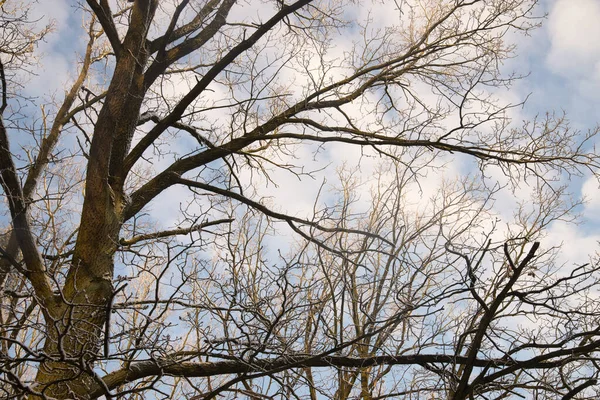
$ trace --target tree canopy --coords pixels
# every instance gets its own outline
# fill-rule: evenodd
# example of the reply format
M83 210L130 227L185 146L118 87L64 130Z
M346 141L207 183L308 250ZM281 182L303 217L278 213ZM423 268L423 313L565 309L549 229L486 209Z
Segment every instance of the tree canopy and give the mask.
M581 265L562 265L559 247L544 246L544 231L555 221L574 220L579 200L570 197L564 178L597 173L600 161L592 146L598 131L574 132L564 117L551 113L519 124L510 117L517 104L501 100L518 76L504 69L504 62L515 55L514 35L527 34L541 23L535 0L400 0L389 2L326 0L90 0L74 3L72 10L82 23L64 51L78 53L62 93L30 96L27 82L45 60L37 45L60 27L31 16L35 2L0 0L0 180L5 208L0 245L0 397L9 399L186 398L386 399L598 398L600 336L597 259ZM512 221L500 216L494 208L499 191L527 189L531 198L516 208Z

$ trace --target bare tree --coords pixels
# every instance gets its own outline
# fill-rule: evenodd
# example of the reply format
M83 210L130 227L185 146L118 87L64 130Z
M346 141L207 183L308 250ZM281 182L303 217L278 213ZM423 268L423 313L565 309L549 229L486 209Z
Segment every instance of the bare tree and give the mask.
M398 398L596 398L597 356L600 341L595 286L599 277L597 261L567 269L556 262L557 249L544 248L539 241L550 222L571 217L575 206L554 182L558 176L597 171L599 158L585 147L596 132L574 134L563 119L552 115L517 126L510 122L511 105L497 102L497 89L510 86L515 77L502 75L501 65L515 51L507 35L536 28L535 0L406 0L383 5L336 1L135 0L127 1L90 0L74 9L85 18L85 44L75 77L60 100L48 102L23 97L24 71L31 67L36 43L50 31L28 18L26 2L14 9L0 0L4 30L0 48L0 174L10 222L1 240L2 326L0 332L0 389L4 398L142 398ZM469 176L442 180L432 193L426 179L438 166L459 158L476 161L481 171L496 167L515 183L530 182L535 198L518 212L515 222L496 221L492 205L498 185ZM342 152L356 150L379 161L366 179L355 166L339 167L337 184L322 183L311 210L289 210L270 189L292 178L302 181L323 176L319 169ZM179 210L174 221L159 223L149 213L160 201L165 210Z

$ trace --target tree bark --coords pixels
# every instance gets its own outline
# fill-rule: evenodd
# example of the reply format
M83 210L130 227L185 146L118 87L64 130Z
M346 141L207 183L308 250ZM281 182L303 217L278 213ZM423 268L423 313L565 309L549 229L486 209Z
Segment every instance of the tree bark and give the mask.
M99 114L90 149L82 215L73 257L61 296L62 303L50 312L46 322L47 334L43 352L50 358L40 366L36 379L36 389L51 397L61 399L87 399L93 384L92 369L100 348L102 332L107 319L107 309L113 293L114 256L117 250L126 202L123 188L124 182L118 176L124 158L129 149L139 116L142 103L147 88L144 83L144 68L147 62L146 36L157 2L149 1L135 4L130 23L103 106Z

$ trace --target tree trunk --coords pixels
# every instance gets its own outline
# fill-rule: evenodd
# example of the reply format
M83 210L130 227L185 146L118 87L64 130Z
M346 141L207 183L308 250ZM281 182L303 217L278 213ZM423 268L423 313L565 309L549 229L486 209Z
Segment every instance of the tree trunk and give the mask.
M146 10L136 7L133 13L129 30L123 42L123 46L102 108L98 116L90 149L86 181L86 188L81 220L72 262L62 293L62 304L47 312L46 322L47 336L43 351L51 359L40 366L36 379L36 389L51 397L62 399L81 399L89 397L89 391L93 378L91 373L102 343L102 334L113 293L112 281L114 269L114 257L118 247L119 234L123 223L123 211L126 205L126 198L123 190L124 180L121 173L123 160L129 149L138 120L141 106L146 90L144 82L144 70L148 57L145 43L152 7L146 5Z

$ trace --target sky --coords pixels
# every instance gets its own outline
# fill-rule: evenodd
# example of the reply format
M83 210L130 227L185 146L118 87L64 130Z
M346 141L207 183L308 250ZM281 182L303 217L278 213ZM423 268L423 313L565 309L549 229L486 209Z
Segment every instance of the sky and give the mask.
M573 127L582 131L594 128L600 121L600 27L600 2L596 0L541 0L538 10L539 14L548 14L542 26L527 37L515 37L517 44L516 57L506 63L505 68L528 76L515 84L509 93L512 99L528 99L524 108L518 112L520 117L529 118L548 112L565 112ZM54 20L56 29L38 49L43 56L40 68L27 84L28 94L44 97L62 93L64 85L73 77L72 62L75 56L75 50L83 46L83 39L78 39L75 32L80 32L81 17L73 6L76 2L68 0L53 0L49 2L41 2L35 6L35 13L45 20ZM580 209L582 216L580 226L558 222L551 226L546 241L553 244L564 242L563 255L566 262L585 262L586 253L595 253L600 237L600 189L595 177L587 176L582 179L574 179L569 183L571 192L586 199L585 205ZM289 206L298 210L312 206L311 198L320 182L283 179L283 188L278 192L289 194L279 199ZM498 207L508 213L514 202L513 193L499 194ZM159 204L154 208L162 211L160 217L168 224L176 219L177 209L169 213ZM177 195L184 195L181 189Z
M573 127L584 132L600 124L600 41L600 27L597 22L600 17L600 2L593 0L555 0L542 3L548 15L541 29L534 33L531 38L526 38L518 51L519 57L513 61L520 65L520 59L530 72L530 76L517 86L521 94L532 93L525 109L530 114L548 111L565 112ZM597 251L600 234L600 190L596 178L588 176L583 180L574 180L571 184L572 192L584 197L586 202L582 210L582 224L578 226L562 223L556 223L550 228L549 239L555 243L563 242L563 257L567 260L584 262L585 254Z

